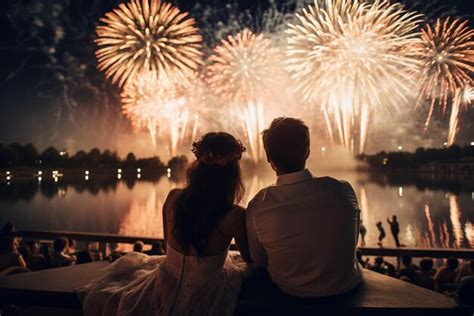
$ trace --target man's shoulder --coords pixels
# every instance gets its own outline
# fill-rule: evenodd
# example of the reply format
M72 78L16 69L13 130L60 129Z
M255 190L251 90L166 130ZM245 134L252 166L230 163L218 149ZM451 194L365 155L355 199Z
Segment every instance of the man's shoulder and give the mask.
M351 189L349 190L353 190L351 185L348 181L344 180L337 179L329 176L325 176L321 177L316 177L312 179L319 185L332 189L345 191Z
M258 204L262 202L263 202L267 192L271 186L269 186L259 190L257 193L248 203L247 211L251 210L254 207Z

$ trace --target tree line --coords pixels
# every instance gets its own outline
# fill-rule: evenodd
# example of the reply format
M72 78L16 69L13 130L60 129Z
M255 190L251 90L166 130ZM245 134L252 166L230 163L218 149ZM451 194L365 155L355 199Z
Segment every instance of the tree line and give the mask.
M457 145L444 148L419 148L414 152L405 152L401 151L393 152L388 152L382 151L373 155L368 155L362 154L357 156L358 160L367 162L371 167L378 168L398 169L401 168L417 168L423 165L434 162L439 163L447 163L474 162L474 146L467 146L461 147Z
M179 156L171 158L166 164L157 156L146 158L136 158L135 153L129 152L124 159L118 156L117 152L106 149L102 151L97 148L88 151L80 150L70 157L69 153L63 150L59 150L52 146L47 148L41 152L32 144L27 144L23 145L16 143L5 145L0 142L0 168L27 167L37 167L68 168L131 168L138 167L163 172L168 168L179 169L184 168L188 161L186 156Z

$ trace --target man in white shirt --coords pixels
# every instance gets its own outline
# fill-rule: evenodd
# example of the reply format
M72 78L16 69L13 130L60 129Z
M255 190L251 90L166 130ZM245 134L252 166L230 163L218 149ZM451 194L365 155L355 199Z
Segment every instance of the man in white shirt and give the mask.
M351 290L361 281L361 271L355 256L357 242L360 211L355 193L349 183L328 177L313 177L305 165L310 152L310 143L309 130L302 121L291 118L277 118L263 134L263 141L268 161L277 174L276 185L262 189L249 203L246 216L246 223L251 255L256 266L266 268L273 282L286 294L299 297L324 297L342 294Z

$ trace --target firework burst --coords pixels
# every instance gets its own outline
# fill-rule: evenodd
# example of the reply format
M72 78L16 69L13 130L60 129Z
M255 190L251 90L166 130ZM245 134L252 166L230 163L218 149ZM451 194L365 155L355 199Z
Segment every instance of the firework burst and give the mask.
M281 70L279 66L282 60L281 52L272 45L271 41L263 36L263 34L256 34L246 29L234 36L230 36L214 49L214 54L209 57L210 64L207 71L208 77L208 82L213 90L224 99L236 102L260 99L262 95L274 90L276 85L281 77Z
M456 96L456 91L462 90L467 86L472 84L472 73L474 70L474 30L468 27L467 21L462 22L458 19L453 19L449 17L443 20L437 19L433 28L429 23L423 29L421 35L422 40L420 43L421 47L420 51L423 64L422 78L419 82L417 90L420 92L417 104L422 105L426 100L430 104L425 126L429 126L436 105L441 106L442 112L446 112L449 102L456 103L463 98L458 96L458 101L455 100Z
M416 30L420 22L420 16L403 10L400 5L392 5L385 1L375 1L371 3L354 0L325 0L321 5L316 0L313 5L303 10L303 14L297 14L297 22L288 26L287 60L286 64L298 91L305 101L320 106L324 115L330 138L334 139L336 132L340 142L351 150L355 150L356 144L355 136L358 135L358 150L362 152L365 144L370 118L375 109L395 109L403 104L407 104L412 93L416 75L420 64L415 55L416 45L419 41Z
M188 13L183 13L177 8L168 3L164 3L159 0L132 0L127 3L120 4L118 8L108 13L101 20L105 25L98 26L96 43L100 47L96 52L98 63L98 68L103 71L112 82L122 86L137 75L144 72L151 71L159 74L160 78L167 81L181 81L186 78L197 69L201 62L201 46L202 38L199 34L194 19L188 18Z
M208 85L221 99L239 110L241 121L252 159L258 162L263 156L263 148L260 138L260 133L264 128L265 121L264 112L264 106L268 96L277 91L283 74L282 61L282 55L279 49L273 46L271 41L260 34L255 34L246 29L234 36L230 36L214 49L214 54L209 57L210 64L207 70Z
M474 99L474 88L468 85L462 89L456 89L453 98L451 107L451 111L449 120L448 141L448 145L450 146L454 144L456 139L457 134L460 128L460 114L462 110L472 104L472 102Z
M121 95L123 113L129 119L136 130L146 129L149 131L153 144L156 150L157 138L160 136L168 140L169 152L171 156L175 156L180 145L187 135L190 115L190 111L187 105L187 99L184 91L186 87L175 85L170 85L162 81L153 73L146 73L140 75L134 80L126 84Z

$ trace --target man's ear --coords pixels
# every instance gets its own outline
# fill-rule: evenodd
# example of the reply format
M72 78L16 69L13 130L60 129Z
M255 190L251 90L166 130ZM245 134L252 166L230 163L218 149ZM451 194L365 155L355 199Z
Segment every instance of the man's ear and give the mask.
M309 158L310 154L311 151L309 147L308 148L305 156L305 160Z
M278 171L276 167L273 163L272 161L268 160L268 161L270 164L273 170L278 173Z

